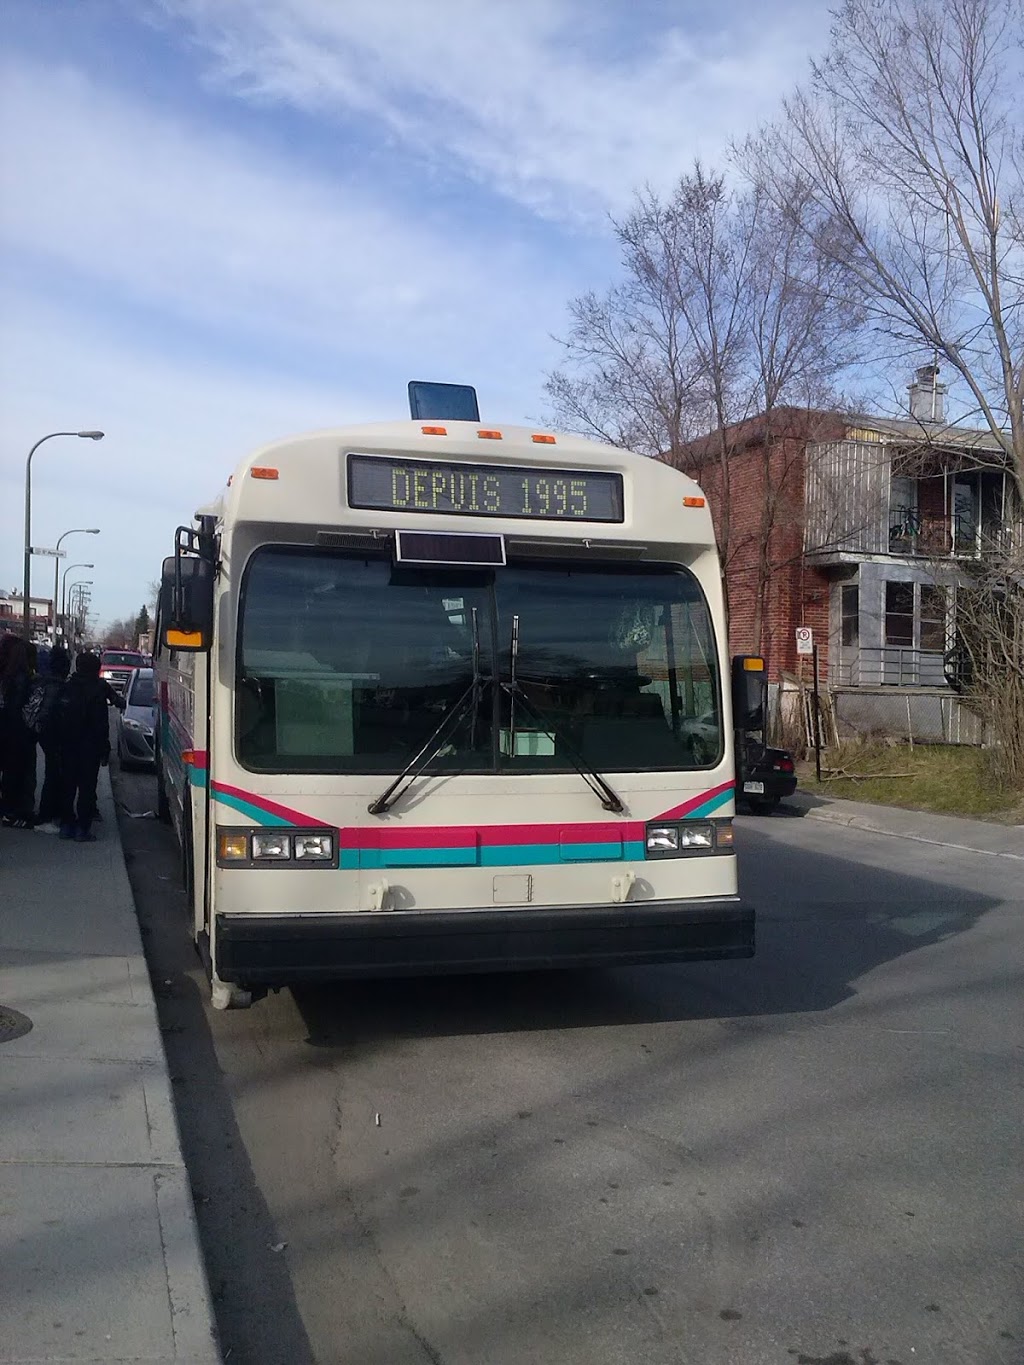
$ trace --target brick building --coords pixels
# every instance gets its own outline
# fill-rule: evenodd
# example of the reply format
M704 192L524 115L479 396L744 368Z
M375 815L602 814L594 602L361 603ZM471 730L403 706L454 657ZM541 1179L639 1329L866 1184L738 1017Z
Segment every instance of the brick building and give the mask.
M990 431L949 425L944 419L944 389L933 366L919 370L909 388L908 416L892 419L778 409L692 443L679 464L700 481L712 504L730 592L730 651L764 653L771 683L800 670L795 641L796 626L811 626L819 652L819 676L834 689L887 692L896 687L934 693L947 690L943 657L952 638L957 588L966 561L1024 547L1024 522L1005 451Z
M831 585L827 571L809 560L804 549L808 489L808 451L823 442L841 439L846 427L835 415L784 408L756 417L693 444L680 464L702 484L710 502L725 566L730 610L730 653L760 653L766 657L770 681L777 681L782 671L797 671L795 627L811 626L822 649L827 651Z

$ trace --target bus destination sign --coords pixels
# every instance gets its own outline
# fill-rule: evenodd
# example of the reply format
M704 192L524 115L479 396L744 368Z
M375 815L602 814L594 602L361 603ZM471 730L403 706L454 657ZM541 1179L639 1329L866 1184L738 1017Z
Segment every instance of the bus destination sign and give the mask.
M417 460L349 453L347 465L349 505L354 508L399 512L566 521L615 523L624 521L622 477L620 473Z

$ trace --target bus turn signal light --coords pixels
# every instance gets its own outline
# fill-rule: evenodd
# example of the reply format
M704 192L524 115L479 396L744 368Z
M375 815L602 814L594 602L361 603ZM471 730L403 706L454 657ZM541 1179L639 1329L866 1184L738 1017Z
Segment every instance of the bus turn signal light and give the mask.
M242 861L249 861L249 834L236 832L226 833L221 832L218 836L218 859L223 862Z
M164 632L164 642L169 649L200 650L206 646L202 632L181 630L173 627L167 627Z
M695 508L701 508L706 505L706 501L704 497L683 497L683 503L684 507Z

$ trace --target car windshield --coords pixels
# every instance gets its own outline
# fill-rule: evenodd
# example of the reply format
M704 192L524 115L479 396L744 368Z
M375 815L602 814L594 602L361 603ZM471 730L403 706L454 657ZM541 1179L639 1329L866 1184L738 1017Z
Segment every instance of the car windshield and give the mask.
M101 658L101 665L108 665L138 667L142 662L142 656L138 653L114 651L103 651Z
M258 551L250 563L243 593L236 706L238 756L247 767L261 771L397 773L411 760L472 681L475 663L483 682L480 701L468 709L431 764L432 770L556 772L572 768L571 753L601 771L684 770L712 765L721 756L720 691L712 630L704 595L692 573L676 567L522 564L484 571L423 569L320 552L275 548ZM521 690L513 694L513 671Z
M155 693L154 680L151 674L139 672L135 677L129 692L128 704L135 707L152 707L155 703Z

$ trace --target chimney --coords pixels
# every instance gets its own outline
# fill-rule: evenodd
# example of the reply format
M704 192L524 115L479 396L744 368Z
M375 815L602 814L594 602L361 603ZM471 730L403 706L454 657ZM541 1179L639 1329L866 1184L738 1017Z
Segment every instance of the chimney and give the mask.
M947 386L938 382L939 371L937 366L931 365L919 368L916 372L914 381L908 386L910 416L918 421L927 422L944 422L944 397Z

